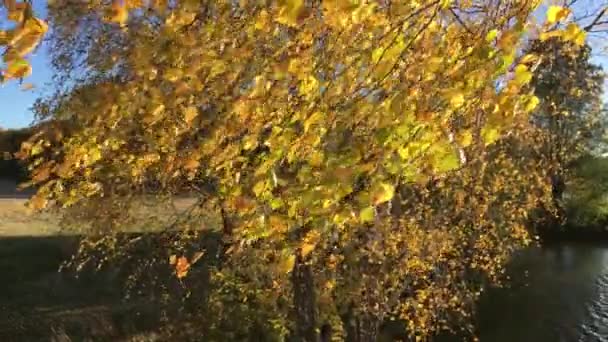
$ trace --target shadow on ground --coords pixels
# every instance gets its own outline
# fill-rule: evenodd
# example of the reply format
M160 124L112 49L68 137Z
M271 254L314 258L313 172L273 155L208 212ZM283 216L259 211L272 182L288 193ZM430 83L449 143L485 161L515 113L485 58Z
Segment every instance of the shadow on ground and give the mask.
M0 341L114 341L127 340L125 336L132 336L128 340L138 333L152 329L159 323L152 307L146 314L145 306L123 301L123 283L112 272L92 273L83 273L76 277L72 274L58 271L62 263L70 258L78 246L77 237L54 236L52 237L8 237L0 238L0 273L2 277L0 283Z
M36 190L31 188L25 189L18 189L18 181L10 179L0 178L0 198L21 198L25 199L30 197L34 194Z
M140 263L152 260L165 260L163 255L159 258L154 252L162 252L166 237L158 233L124 233L120 238L133 239L137 237L142 242L140 248L133 249L134 255L129 259L98 271L86 269L77 273L64 271L59 272L60 267L75 254L79 246L79 237L63 235L56 217L30 214L24 206L32 190L23 192L16 189L16 182L0 178L0 341L63 341L154 341L155 332L166 320L167 313L173 313L183 306L177 300L160 297L168 291L177 299L186 291L176 280L168 264L158 263L156 269L148 267L149 273L140 274L141 281L136 284L137 293L133 293L126 299L126 284ZM208 281L207 268L201 259L196 268L197 275L205 289ZM179 210L186 208L194 202L190 197L174 201ZM157 210L152 215L149 208L142 211L143 215L165 217L167 213ZM201 246L199 250L212 250L217 244L214 238L205 240L211 245Z

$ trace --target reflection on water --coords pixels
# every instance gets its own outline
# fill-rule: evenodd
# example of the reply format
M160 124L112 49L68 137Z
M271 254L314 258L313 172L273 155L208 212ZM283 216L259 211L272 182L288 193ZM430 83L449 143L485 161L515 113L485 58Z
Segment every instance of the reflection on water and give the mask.
M524 342L528 341L535 342L583 342L608 341L608 245L572 244L560 244L542 248L530 249L515 257L509 271L511 282L510 288L489 290L481 301L477 318L478 334L482 342Z

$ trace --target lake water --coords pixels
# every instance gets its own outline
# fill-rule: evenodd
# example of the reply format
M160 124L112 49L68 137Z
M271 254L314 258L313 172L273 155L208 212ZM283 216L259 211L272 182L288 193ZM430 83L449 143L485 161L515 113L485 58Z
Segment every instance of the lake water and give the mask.
M561 243L542 248L532 248L515 257L510 267L511 285L507 288L489 290L480 302L477 317L478 336L482 342L597 342L608 341L608 245L569 243L565 244Z

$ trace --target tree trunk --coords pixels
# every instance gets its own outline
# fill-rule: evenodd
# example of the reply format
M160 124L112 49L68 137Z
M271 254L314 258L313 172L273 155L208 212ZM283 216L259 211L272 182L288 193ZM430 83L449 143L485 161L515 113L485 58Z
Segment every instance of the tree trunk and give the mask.
M345 314L341 315L341 317L346 335L346 342L376 342L379 337L379 329L380 325L378 321L374 316L367 314L356 316L352 304Z
M333 332L330 324L327 323L322 326L320 334L320 342L331 342Z
M359 327L358 336L358 342L377 342L379 335L379 326L378 322L374 316L368 314L362 315L358 318L358 329Z
M302 255L298 251L296 258L292 274L293 296L295 312L296 334L296 340L304 342L318 342L316 327L315 293L314 288L314 284L311 266L306 264Z
M557 215L556 219L558 224L563 224L562 220L564 219L564 209L562 204L563 194L565 190L565 182L563 177L559 172L551 176L552 194L553 205L557 211Z

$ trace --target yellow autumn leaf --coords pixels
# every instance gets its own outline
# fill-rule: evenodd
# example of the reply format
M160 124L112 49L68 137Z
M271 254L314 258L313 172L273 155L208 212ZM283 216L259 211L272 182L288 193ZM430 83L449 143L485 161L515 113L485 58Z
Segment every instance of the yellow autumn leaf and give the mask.
M266 32L269 30L270 24L270 17L269 13L265 10L262 10L258 16L255 22L254 27L258 30Z
M40 210L45 208L48 202L46 198L42 195L36 194L28 201L28 207L34 210Z
M42 34L36 33L31 33L20 37L20 39L12 44L12 50L18 55L23 57L27 55L33 51L38 45L42 38Z
M467 147L470 145L471 145L473 138L471 131L467 130L462 133L459 141L462 146L463 147Z
M455 108L461 107L464 104L465 100L464 94L461 92L454 92L449 96L450 105Z
M372 52L372 62L375 63L379 62L379 61L385 50L383 47L381 47L374 49Z
M94 147L90 149L87 155L88 158L90 163L94 163L98 161L102 158L101 150L99 148L95 147Z
M305 120L304 125L304 132L308 132L311 126L315 125L316 124L321 121L323 117L323 113L321 112L315 112L309 117Z
M120 0L114 0L112 3L111 9L111 13L108 19L109 21L117 23L121 25L122 27L127 22L128 18L128 9L124 2Z
M541 41L545 41L551 38L557 37L561 37L563 33L561 30L552 30L552 31L540 33L539 38Z
M44 20L37 18L29 18L24 26L31 32L40 33L44 33L48 31L48 24Z
M374 207L370 207L372 206L365 208L360 211L359 215L361 222L365 223L366 222L371 222L373 221L375 216L375 212Z
M302 93L302 94L307 95L313 94L318 88L319 84L318 80L313 76L309 75L306 79L302 80L299 88Z
M525 106L525 111L528 112L532 112L537 107L540 102L540 100L535 96L531 96Z
M311 231L307 233L302 242L300 246L302 256L305 257L313 250L320 239L320 235L319 231L315 230L311 230Z
M300 248L301 248L301 253L303 257L305 257L313 251L315 247L315 244L311 243L303 243Z
M165 79L171 82L175 82L183 76L183 70L179 68L171 68L167 70L166 70L164 74L164 79Z
M8 20L19 23L23 21L25 12L25 9L21 7L20 8L16 8L13 10L9 10L9 11L7 16ZM20 4L19 4L17 5L22 5Z
M222 74L228 70L228 66L225 62L221 60L217 60L212 64L211 69L208 76L210 80L211 79L217 76Z
M22 78L26 77L30 75L32 70L31 66L26 60L22 59L17 59L19 60L10 61L7 68L4 73L6 78Z
M183 256L178 258L175 264L175 270L177 278L182 279L180 278L186 277L191 266L189 262L186 257Z
M582 30L578 24L574 23L570 23L563 32L562 37L565 41L571 41L580 46L584 44L585 43L586 35L586 31Z
M498 34L498 30L497 29L493 29L487 33L486 36L486 41L488 42L492 42L496 38Z
M189 158L185 163L184 165L184 169L191 171L196 169L200 166L200 162L197 159L193 158Z
M536 62L539 58L537 55L533 54L526 54L520 59L520 63L523 64L527 64Z
M311 166L315 167L319 167L323 163L324 157L323 153L317 150L316 150L312 152L308 160Z
M547 19L546 19L548 24L552 24L557 22L565 18L570 14L570 10L566 8L559 6L558 6L553 5L548 8L546 15L547 15Z
M372 200L373 204L377 205L386 202L390 201L394 196L395 190L393 185L388 183L383 183L378 184L378 185L373 191Z
M194 106L188 106L184 111L184 119L189 125L198 115L198 109Z
M283 273L287 273L291 272L295 264L295 255L289 255L289 256L281 258L281 259L278 266L279 271Z
M0 30L0 45L4 45L8 43L10 40L12 35L12 31Z
M497 129L491 128L486 128L484 127L481 132L481 134L483 138L486 145L489 145L495 142L500 137L500 133Z
M532 74L529 70L527 66L522 64L518 64L515 68L515 81L518 85L522 85L526 84L531 80L533 75Z
M304 0L285 0L284 4L280 10L277 18L277 22L289 26L296 26L298 22L299 17L301 16L305 9Z
M38 169L37 171L33 173L32 177L31 177L33 181L37 182L41 182L49 178L51 174L51 172L50 168L47 167L47 168Z
M255 193L256 197L260 197L265 190L266 190L267 182L263 180L259 181L253 186L253 192Z

